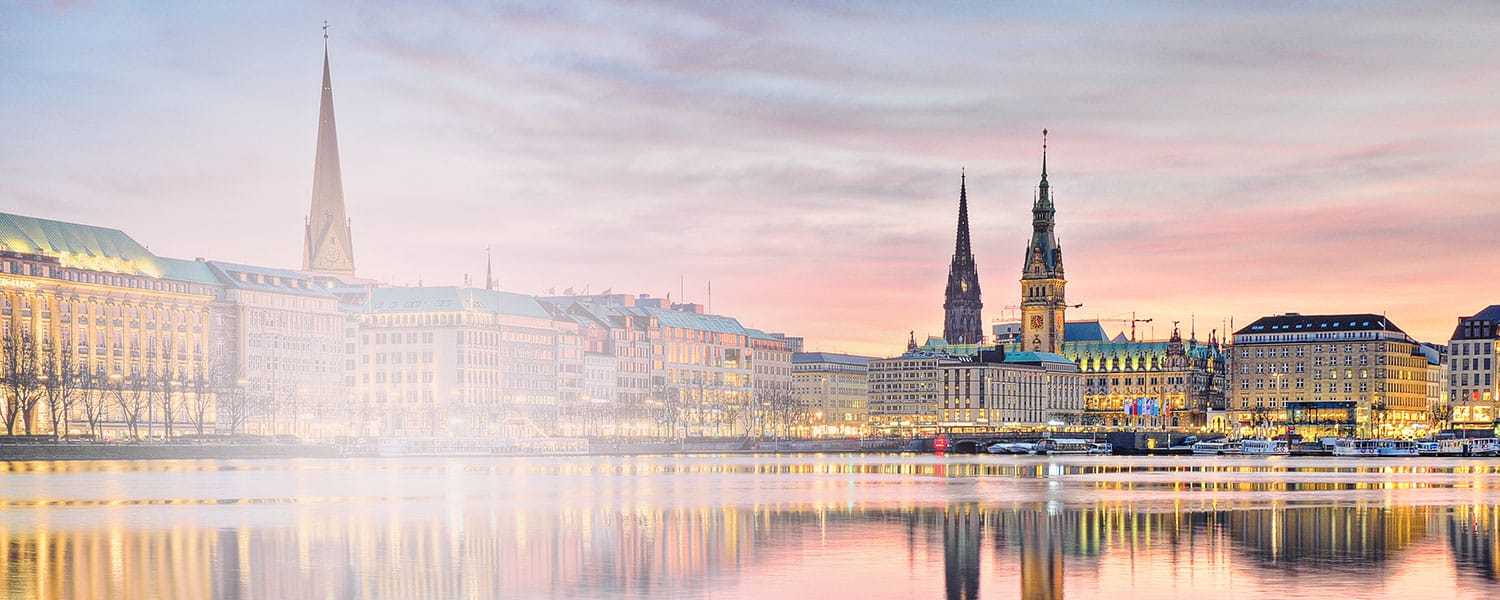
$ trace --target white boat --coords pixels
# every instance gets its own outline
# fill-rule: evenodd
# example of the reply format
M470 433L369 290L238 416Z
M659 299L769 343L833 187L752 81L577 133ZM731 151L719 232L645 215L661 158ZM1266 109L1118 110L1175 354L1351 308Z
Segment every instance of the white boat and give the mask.
M1035 445L1033 444L1018 442L1013 443L1007 442L998 442L991 445L987 448L988 453L993 454L1013 455L1018 454L1031 454L1035 453Z
M1371 457L1381 455L1379 450L1382 440L1375 440L1344 438L1335 441L1332 455L1340 457Z
M1438 441L1426 440L1416 442L1418 453L1423 456L1436 456L1440 455L1441 445Z
M1381 444L1378 448L1378 455L1384 457L1413 457L1419 455L1417 443L1413 441L1399 440L1380 440Z
M1107 442L1096 442L1091 444L1088 453L1094 455L1113 455L1113 448L1111 443Z
M1437 455L1442 456L1464 456L1468 451L1468 441L1464 439L1456 438L1452 439L1442 439L1437 442L1438 446Z
M1088 440L1063 438L1055 439L1049 438L1038 441L1036 453L1051 455L1076 454L1089 454L1093 443Z
M1495 438L1472 438L1467 440L1467 454L1470 456L1493 456L1500 455L1500 441Z
M1242 450L1242 445L1236 442L1221 439L1209 441L1201 441L1192 445L1192 452L1196 455L1226 455L1239 454Z
M1283 440L1259 439L1246 439L1241 441L1241 453L1248 455L1270 456L1273 455L1290 455L1290 449L1288 443Z

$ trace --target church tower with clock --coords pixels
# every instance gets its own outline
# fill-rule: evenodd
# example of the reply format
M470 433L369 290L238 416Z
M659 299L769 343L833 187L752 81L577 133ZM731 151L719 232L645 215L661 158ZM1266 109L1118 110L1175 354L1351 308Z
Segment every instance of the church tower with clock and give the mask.
M961 173L960 198L955 250L951 263L944 304L945 316L943 339L950 344L977 344L983 342L983 328L981 318L982 303L976 264L971 248L966 189L966 177Z
M1020 282L1022 295L1021 309L1022 319L1021 349L1027 351L1056 353L1061 350L1064 339L1065 315L1065 280L1061 248L1055 236L1055 209L1047 178L1046 151L1046 130L1044 130L1041 178L1033 207L1033 231L1026 253Z

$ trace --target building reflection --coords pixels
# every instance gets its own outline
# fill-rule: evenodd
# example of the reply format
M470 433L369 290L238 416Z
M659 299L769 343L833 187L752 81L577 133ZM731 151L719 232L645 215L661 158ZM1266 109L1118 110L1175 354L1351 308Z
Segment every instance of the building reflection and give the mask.
M1385 576L1392 564L1436 548L1447 548L1460 578L1490 593L1500 593L1500 513L1495 505L1428 506L1358 502L1326 506L1230 502L1212 509L1121 501L917 502L654 503L651 495L609 490L553 503L512 501L535 491L520 486L500 494L412 501L297 499L282 504L218 506L168 500L151 508L174 518L135 520L142 506L12 506L31 520L1 519L0 596L14 598L335 598L650 597L893 596L931 597L940 589L950 599L1002 598L1049 599L1139 595L1138 581L1211 590L1233 577L1356 586ZM631 486L633 480L599 477L602 486ZM73 510L96 511L100 518L71 518Z

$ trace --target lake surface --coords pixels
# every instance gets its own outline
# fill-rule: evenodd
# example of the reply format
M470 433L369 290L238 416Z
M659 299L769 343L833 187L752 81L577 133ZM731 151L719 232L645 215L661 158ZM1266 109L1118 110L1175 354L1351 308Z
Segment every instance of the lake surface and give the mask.
M1216 598L1500 598L1500 459L1333 459L796 455L732 456L240 461L0 462L0 598L146 598L295 598L715 598Z

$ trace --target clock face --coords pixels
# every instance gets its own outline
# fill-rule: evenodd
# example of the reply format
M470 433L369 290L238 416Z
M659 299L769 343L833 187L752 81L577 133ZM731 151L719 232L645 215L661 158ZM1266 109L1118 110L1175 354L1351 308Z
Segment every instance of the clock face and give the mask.
M1032 327L1041 327L1043 324L1043 317L1040 315L1033 315L1031 318L1031 323Z

